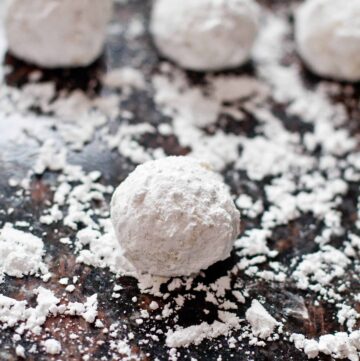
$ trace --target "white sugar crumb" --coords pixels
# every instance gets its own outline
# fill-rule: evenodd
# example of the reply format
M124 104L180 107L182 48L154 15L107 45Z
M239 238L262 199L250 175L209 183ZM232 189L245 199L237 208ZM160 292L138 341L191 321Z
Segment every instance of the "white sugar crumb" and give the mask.
M95 327L99 328L103 328L104 326L103 322L101 320L97 319L95 322Z
M264 208L263 204L261 200L257 200L254 202L251 197L245 194L241 194L235 201L236 206L240 209L242 214L250 218L254 218L261 214L263 212Z
M30 233L18 230L12 227L12 225L8 223L0 230L0 282L4 274L21 278L26 275L44 276L48 275L48 269L43 260L45 253L43 241L39 238Z
M156 301L152 301L149 306L151 310L157 310L159 307L158 303Z
M266 339L271 336L274 331L276 327L281 324L273 318L266 310L261 304L261 303L256 300L252 300L251 306L246 312L246 319L250 324L252 329L252 333L256 336L262 339Z
M68 285L65 289L67 292L71 293L77 288L73 285Z
M21 358L25 358L24 359L26 358L25 349L23 346L19 345L17 345L15 351L17 356Z
M230 331L236 329L240 328L241 320L234 314L222 311L219 311L219 317L220 321L215 321L211 324L204 322L199 325L191 326L186 328L180 329L173 331L168 331L166 339L166 343L168 347L175 347L173 348L188 346L191 344L199 345L204 339L211 339L216 338L222 335L228 335Z
M46 353L53 355L56 355L61 353L61 346L60 342L54 339L48 339L42 343L44 347Z
M270 257L274 257L277 255L277 251L272 250L271 251L267 245L267 239L271 236L271 232L269 230L257 229L253 229L245 232L240 238L235 241L235 248L239 250L238 254L243 257L246 256L252 256L264 254Z
M322 247L321 251L311 254L305 255L303 259L294 272L293 277L297 280L297 284L300 289L305 289L309 288L315 290L319 288L319 285L328 285L335 277L339 277L343 275L351 261L340 251L328 245Z
M66 278L61 278L59 281L60 284L63 285L67 285L69 281L69 278L65 277Z
M65 168L66 162L67 152L65 148L59 150L56 146L53 140L49 140L44 143L39 151L39 155L36 162L34 166L34 172L37 174L41 174L45 172L45 170L59 171Z
M87 298L85 303L75 302L70 302L67 307L66 314L80 316L84 318L84 320L90 323L94 323L96 318L98 314L98 303L97 294L88 297Z

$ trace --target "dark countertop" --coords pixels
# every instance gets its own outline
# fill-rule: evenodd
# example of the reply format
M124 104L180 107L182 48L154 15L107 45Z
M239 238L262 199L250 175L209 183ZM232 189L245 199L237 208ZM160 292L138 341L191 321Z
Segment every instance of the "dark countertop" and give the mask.
M118 320L136 335L131 342L134 353L139 355L141 360L168 359L168 348L161 342L150 342L144 345L140 341L151 327L151 323L138 326L132 316L142 309L147 309L152 299L160 300L154 296L140 294L136 280L130 277L122 277L115 282L125 287L118 299L111 298L113 283L116 278L110 271L89 267L76 263L76 256L69 247L58 242L60 235L68 235L72 232L65 227L55 230L56 226L43 226L38 219L48 200L52 199L51 185L53 181L51 173L32 178L30 194L19 197L15 195L15 190L8 185L8 177L13 176L20 178L25 175L36 154L39 145L34 141L33 146L19 147L10 141L8 135L16 133L20 124L2 125L0 139L1 151L0 158L0 206L4 211L13 206L14 212L10 215L0 213L0 224L22 220L30 221L35 235L43 235L46 251L46 261L53 275L50 281L45 286L61 297L64 288L57 281L63 277L80 276L75 292L66 295L70 301L84 300L84 295L98 294L100 317L107 327ZM276 319L286 318L286 331L299 332L311 337L343 330L333 318L335 306L321 301L315 306L316 294L298 290L289 280L282 283L271 283L252 278L240 272L233 282L240 278L250 293L246 303L239 308L238 314L243 315L249 306L251 298L260 295L267 300L267 308ZM104 57L95 64L85 69L44 71L42 80L55 80L59 89L72 89L81 88L91 95L102 91L99 76L105 68L109 69L130 64L139 66L148 77L155 72L159 59L148 35L144 35L129 44L119 35L110 37ZM47 335L61 340L63 346L61 355L53 357L42 352L28 357L27 360L81 360L80 344L92 360L108 359L109 336L82 319L62 316L48 318L44 326ZM250 346L246 339L241 341L242 349L229 349L224 339L220 337L216 343L207 340L199 345L182 350L180 360L195 358L199 360L216 360L220 354L223 360L307 360L306 355L289 342L283 341L268 342L265 347ZM294 255L300 256L316 249L313 239L321 228L321 224L310 215L303 215L285 226L277 227L271 238L271 247L279 252L278 260L288 265ZM99 150L95 139L80 153L72 152L69 159L89 170L96 169L102 171L104 183L116 186L136 166L117 153L104 149ZM215 311L198 292L194 299L187 303L180 315L180 324L186 326L203 321L213 321ZM37 278L29 277L18 279L6 276L4 283L0 284L0 293L16 299L28 299L30 303L35 301L28 292L45 283ZM155 108L151 98L145 94L131 97L126 106L135 114L134 122L146 121L155 125L163 118ZM29 73L36 68L18 61L8 54L5 61L13 67L7 78L8 85L19 86L25 82ZM351 229L356 218L356 200L359 194L359 183L354 183L346 196L341 207L346 225ZM149 3L142 0L134 0L125 5L117 5L117 18L126 24L133 15L148 14ZM359 86L355 85L353 93L334 100L349 104L348 109L352 116L348 125L352 132L358 134L360 129L359 107L352 100L358 100ZM175 138L156 135L143 140L148 145L162 146L170 154L186 154L187 150L180 147ZM12 344L13 329L6 329L0 333L0 360L17 360ZM231 258L212 267L206 273L206 280L211 281L224 274L239 260L234 253ZM235 193L248 188L249 180L245 176L237 180L229 170L225 170L225 177ZM278 113L293 131L301 133L307 125L295 118L285 120L281 105L277 105ZM237 134L251 134L252 128L249 122L230 124L225 127ZM298 314L284 314L284 310L303 302L310 316L306 321ZM311 85L319 80L304 70L304 76ZM242 228L248 228L258 221L244 218ZM188 73L195 83L201 81L203 74ZM235 73L252 72L252 65L248 64ZM261 181L253 187L253 194L261 193ZM350 271L337 284L353 279ZM188 291L181 289L171 293L171 298ZM80 337L73 341L69 335L73 331ZM205 305L211 312L207 315L202 314L202 310ZM322 355L318 360L329 360L332 358ZM351 286L360 290L360 282ZM280 1L262 1L266 3L283 3ZM139 297L136 303L131 300L135 296ZM220 344L224 346L220 349L213 349ZM360 313L360 303L356 306ZM170 318L168 326L174 322Z

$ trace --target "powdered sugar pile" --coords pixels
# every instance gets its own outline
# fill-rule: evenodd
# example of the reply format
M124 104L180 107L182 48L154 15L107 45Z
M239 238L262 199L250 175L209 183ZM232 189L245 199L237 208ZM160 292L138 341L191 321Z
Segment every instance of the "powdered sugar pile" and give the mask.
M11 276L20 278L26 275L42 275L43 279L46 280L50 277L47 267L43 261L43 257L45 253L44 245L41 239L31 234L13 228L11 224L6 224L0 231L0 282L3 281L4 274Z

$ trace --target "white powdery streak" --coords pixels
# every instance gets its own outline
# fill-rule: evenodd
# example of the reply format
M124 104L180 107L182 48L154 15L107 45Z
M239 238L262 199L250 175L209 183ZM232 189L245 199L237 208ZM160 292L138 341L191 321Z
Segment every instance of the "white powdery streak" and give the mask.
M249 177L254 180L262 180L264 177L272 175L277 175L288 172L295 171L295 172L300 169L305 170L311 167L313 160L297 151L294 145L289 142L278 142L275 137L272 141L260 136L259 136L252 139L244 138L241 144L243 148L242 153L235 166L238 169L246 170Z
M262 215L261 223L263 228L267 229L271 229L279 225L287 224L291 220L295 219L301 215L297 208L296 197L292 193L296 191L297 187L294 180L286 174L279 177L272 180L270 184L265 186L266 197L270 203L270 206Z
M221 76L220 74L215 76L208 76L207 78L212 97L218 102L224 103L225 102L232 102L246 99L247 103L256 104L264 100L270 93L269 87L258 79L257 78L245 75L240 76L228 75Z
M66 148L59 148L53 139L49 139L40 147L38 155L36 161L33 167L35 174L43 174L47 170L56 171L60 171L64 169L66 165L67 152Z
M250 323L253 335L262 339L266 339L271 336L274 331L276 327L282 325L277 320L270 315L267 311L260 303L260 302L256 300L252 300L251 306L246 312L246 320Z
M105 139L110 149L117 149L120 154L126 157L135 163L143 163L150 160L164 158L166 155L162 148L148 149L138 143L139 138L145 134L156 134L156 128L147 123L142 123L133 125L124 123L121 123L116 134L109 134L104 136Z
M178 70L169 69L165 66L165 73L153 77L153 85L155 89L155 101L164 115L172 117L174 133L182 146L191 148L190 155L203 160L213 165L216 170L222 170L229 164L233 163L239 156L238 149L243 139L233 134L227 134L220 130L216 131L214 135L210 135L200 128L212 125L223 112L242 117L241 112L234 108L224 106L222 102L238 99L255 97L248 102L256 103L267 94L267 88L262 86L255 80L248 77L234 77L230 78L235 93L231 96L223 84L225 78L219 77L208 78L210 95L204 93L205 87L189 86L184 73Z
M107 116L117 116L118 101L111 97L90 99L86 94L79 90L68 93L64 93L53 102L48 104L46 108L42 108L44 112L52 112L54 115L54 124L58 130L59 134L70 147L75 150L81 150L86 143L92 140L94 134L97 129L106 124L107 120Z
M42 125L42 130L49 129L53 126L64 141L71 149L80 150L84 147L84 145L92 140L96 130L106 125L108 118L115 118L119 113L119 95L113 94L105 96L100 96L93 99L89 98L83 91L77 90L70 92L64 91L56 94L55 83L49 82L43 82L41 83L30 83L26 84L20 89L11 87L3 84L0 93L2 110L8 114L22 114L25 116L32 114L32 108L40 108L43 114L52 114L46 117L38 116L36 120L37 126ZM45 141L47 136L46 132L42 131L33 135L41 141ZM24 130L31 134L33 133L33 124L21 126Z
M289 67L285 67L281 62L287 52L291 49L291 45L287 39L291 29L287 19L282 17L267 13L265 19L266 19L259 34L254 50L254 59L257 64L257 71L262 78L269 83L272 88L274 98L280 102L288 102L298 97L307 93L300 81L300 77L297 69L293 66Z
M220 321L215 321L211 324L204 322L198 325L191 326L186 328L180 329L174 331L170 330L167 334L166 341L166 346L175 348L180 347L186 347L192 344L198 345L205 339L212 339L216 338L220 336L226 336L233 330L239 329L241 321L235 314L229 312L223 311L219 311L218 313Z
M265 191L267 199L272 205L262 214L262 227L269 229L276 227L274 226L285 224L289 221L296 219L302 213L306 213L310 212L320 220L324 220L325 225L330 232L326 235L318 236L316 240L319 243L328 243L331 233L341 233L341 214L334 209L340 204L341 200L340 196L345 195L348 189L347 183L338 178L337 172L332 175L333 179L324 177L318 170L298 175L298 180L296 183L293 175L287 174L282 175L272 180L270 184L265 186ZM323 169L331 171L331 167Z
M266 106L258 107L251 106L248 110L255 116L261 125L260 129L264 135L251 138L242 137L241 142L242 152L235 164L235 169L245 170L250 178L257 181L262 180L268 176L277 176L290 173L304 173L311 169L316 164L314 158L304 152L304 148L301 142L300 134L287 131L281 120L274 116Z
M162 107L162 111L169 116L177 116L185 119L190 123L199 127L208 125L213 123L216 121L221 109L221 103L215 101L208 96L205 95L202 88L198 87L190 87L184 73L179 70L171 68L171 77L162 74L152 77L153 85L156 91L155 96L156 103Z
M13 228L11 224L6 224L0 231L0 283L4 274L21 278L26 275L44 276L49 277L47 266L43 262L43 257L45 253L44 245L41 239L31 234Z
M342 252L329 245L324 245L320 251L311 254L305 255L291 276L297 281L297 286L301 289L308 289L320 290L329 284L334 278L343 276L346 268L351 263L350 259Z
M349 333L341 332L320 336L319 340L311 339L306 339L305 335L293 333L289 339L294 343L296 348L305 352L310 359L316 358L321 353L331 356L333 358L344 359L348 359L351 361L359 361L359 356L358 351L360 351L360 330Z
M245 194L240 194L238 198L235 201L236 206L241 210L241 214L246 216L249 218L255 218L259 215L263 213L264 209L264 207L263 203L261 199L257 199L255 202L249 195Z

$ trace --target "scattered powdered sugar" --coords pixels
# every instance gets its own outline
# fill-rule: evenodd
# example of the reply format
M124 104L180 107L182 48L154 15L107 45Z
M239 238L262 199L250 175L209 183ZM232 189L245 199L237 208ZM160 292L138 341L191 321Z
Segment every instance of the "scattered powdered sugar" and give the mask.
M42 287L40 287L33 292L38 295L36 299L37 305L34 307L27 307L27 301L18 301L1 295L0 302L0 319L4 327L13 327L21 323L18 329L20 334L25 330L29 330L36 335L40 334L42 325L44 324L48 315L56 315L58 311L57 305L60 301L51 291Z
M322 247L321 251L304 256L302 260L293 273L293 277L297 280L297 286L301 289L308 289L319 290L319 285L327 286L335 277L341 277L345 272L347 267L351 262L349 258L342 252L329 245L326 245Z
M229 334L231 330L235 330L240 328L241 320L237 316L232 313L227 312L223 311L219 311L219 317L220 321L215 321L211 324L204 322L199 325L191 326L186 328L180 329L173 331L172 330L167 333L166 341L167 347L185 347L191 344L199 345L204 339L211 339L219 337L221 335L225 336Z
M351 361L355 361L359 360L360 342L360 331L355 331L349 334L345 332L340 332L333 334L328 334L320 336L319 341L306 339L304 335L298 334L292 334L291 339L294 343L296 348L304 351L310 359L316 358L321 353L325 354L337 359L348 359Z
M87 322L94 323L98 315L97 306L98 308L97 294L88 297L84 303L76 302L70 302L67 304L60 303L60 299L56 297L52 291L42 287L40 287L32 292L37 295L35 307L28 307L28 301L18 301L7 296L0 295L0 319L3 329L17 327L15 330L20 336L27 330L36 335L40 335L44 324L48 317L54 317L60 315L80 316ZM50 346L55 346L54 342L49 342Z
M97 294L88 297L87 298L85 303L74 302L70 302L67 306L67 310L66 308L65 314L81 316L82 317L88 322L90 323L94 323L96 318L98 314L97 308L98 306Z
M357 361L360 348L360 335L357 329L359 291L349 285L356 280L350 269L358 273L360 200L354 201L359 214L350 231L346 229L341 208L344 199L360 179L360 167L357 140L343 127L348 117L344 107L331 101L328 83L322 82L310 88L303 83L300 64L283 61L295 51L290 37L291 27L286 17L267 13L254 53L255 75L206 75L195 85L183 71L167 63L160 64L149 81L140 68L117 68L106 73L102 79L105 92L93 98L81 90L57 92L54 82L38 82L36 73L33 81L19 88L1 84L0 93L1 116L5 123L20 121L25 135L16 140L23 145L31 139L40 144L35 161L29 165L29 172L25 179L8 181L11 188L28 191L32 179L51 172L53 199L42 209L39 219L41 227L51 226L66 230L66 235L55 235L61 245L74 255L76 263L108 270L115 275L110 302L124 298L120 275L137 277L140 292L151 298L148 309L138 308L139 296L130 298L136 312L109 325L102 318L101 294L91 294L82 300L77 299L78 284L70 272L57 281L65 291L61 296L42 286L28 292L36 297L36 303L0 295L0 328L14 328L14 350L19 357L25 358L32 348L18 343L23 339L54 356L64 351L56 336L50 338L43 328L46 320L53 317L78 317L108 335L112 357L135 358L133 344L164 343L168 348L169 360L183 359L183 349L210 339L217 353L224 339L229 349L239 352L245 343L261 347L280 338L291 341L311 359L321 354ZM82 156L88 142L99 141L99 150L114 151L136 164L169 155L161 146L147 147L143 141L144 135L159 135L165 138L174 136L181 147L192 156L210 163L241 188L232 187L237 206L246 222L246 228L235 243L234 262L230 270L210 280L202 273L195 279L191 277L170 279L137 273L124 257L109 220L109 198L114 189L97 169L88 171L73 162L75 150ZM45 250L43 241L14 223L3 225L0 235L0 277L41 276L45 282L50 276L44 260ZM301 332L287 331L287 315L291 314L309 320L309 313L303 297L304 291L318 302L334 309L331 314L340 331L311 338ZM284 260L281 247L273 247L282 228L302 219L305 215L313 219L314 238L303 236L309 248ZM284 305L284 317L272 316L271 295L252 292L257 280L267 287L290 284L293 292L299 290L295 304ZM148 123L146 119L138 119L126 105L128 97L139 95L151 97L164 120L159 124ZM188 311L188 304L197 301L204 303L202 316L190 326L181 324L181 314ZM304 134L289 129L281 113L290 119L299 118L304 125ZM124 318L147 331L137 340ZM227 129L227 122L235 124L239 134ZM133 31L136 37L141 30L136 19ZM284 243L293 242L291 232ZM42 115L35 115L32 109L39 109ZM247 135L246 127L251 127L251 136ZM33 333L42 341L33 341ZM84 360L92 357L84 352Z
M77 262L102 268L108 267L111 271L115 273L128 271L129 273L134 272L133 266L123 256L114 232L112 229L108 233L102 234L100 232L89 227L81 230L77 233L77 240L76 244L79 251L79 254L77 258ZM85 245L88 248L83 249Z

